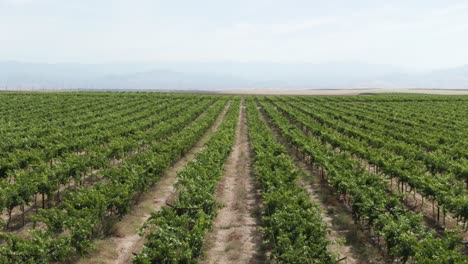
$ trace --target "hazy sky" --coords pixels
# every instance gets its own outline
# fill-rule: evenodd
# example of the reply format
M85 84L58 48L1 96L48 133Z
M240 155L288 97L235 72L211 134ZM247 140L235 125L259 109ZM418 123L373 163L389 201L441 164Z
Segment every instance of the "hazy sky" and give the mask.
M189 61L221 61L308 62L317 63L343 61L358 61L370 63L389 64L414 69L426 69L450 67L468 64L468 1L434 0L352 0L329 0L325 1L305 0L238 0L234 1L218 0L55 0L0 0L0 60L13 60L43 62L70 62L91 63L114 62Z

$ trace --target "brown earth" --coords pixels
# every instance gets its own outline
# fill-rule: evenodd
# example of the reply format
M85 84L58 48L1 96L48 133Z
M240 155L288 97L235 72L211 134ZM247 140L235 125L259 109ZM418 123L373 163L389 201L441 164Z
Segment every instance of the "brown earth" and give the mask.
M259 215L260 211L259 192L251 175L250 164L250 151L246 119L245 107L242 102L236 134L236 140L232 151L225 164L225 171L224 176L218 186L217 193L217 200L223 207L219 209L218 214L214 221L213 231L208 234L206 240L206 254L200 263L265 263L265 253L262 247L262 235L259 230L260 224Z

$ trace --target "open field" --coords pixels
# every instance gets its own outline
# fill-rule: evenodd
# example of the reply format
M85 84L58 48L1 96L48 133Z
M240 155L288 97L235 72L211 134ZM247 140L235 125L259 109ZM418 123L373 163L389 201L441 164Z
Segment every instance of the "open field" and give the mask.
M300 263L468 263L468 90L407 90L408 94L384 90L267 90L229 91L224 94L205 94L112 92L7 92L0 95L0 263Z
M394 93L411 94L427 94L450 95L468 95L468 89L462 89L456 90L452 89L270 89L267 88L263 89L252 89L230 90L223 91L222 93L228 94L263 95L355 95L371 93L374 94Z

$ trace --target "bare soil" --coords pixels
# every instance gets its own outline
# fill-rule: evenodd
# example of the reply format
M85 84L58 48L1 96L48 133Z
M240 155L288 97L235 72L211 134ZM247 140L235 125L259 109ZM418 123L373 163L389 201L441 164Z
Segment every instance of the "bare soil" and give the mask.
M226 162L224 176L218 186L217 193L217 201L222 207L214 221L213 231L208 234L206 240L206 254L200 263L265 263L265 253L262 247L262 235L259 229L260 223L259 191L256 187L255 182L251 175L250 164L250 149L247 128L245 108L242 104L236 134L236 140L231 153Z
M83 264L126 263L130 263L134 253L140 253L146 240L138 235L139 230L152 213L161 209L166 203L171 201L176 198L175 185L177 181L177 172L194 159L196 153L202 151L205 144L217 130L223 120L229 106L228 104L212 126L186 155L178 161L167 171L164 174L157 184L140 198L138 203L122 220L115 224L112 234L104 239L97 241L95 250L90 255L81 257L77 262Z

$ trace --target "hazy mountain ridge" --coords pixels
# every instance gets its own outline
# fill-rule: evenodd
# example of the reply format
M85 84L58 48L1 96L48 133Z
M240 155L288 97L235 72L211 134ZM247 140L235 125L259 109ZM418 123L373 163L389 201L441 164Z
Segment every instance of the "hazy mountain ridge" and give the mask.
M456 68L431 71L417 73L391 66L360 63L294 64L254 63L139 63L113 64L42 64L11 62L0 62L0 89L30 88L69 89L144 89L210 90L262 88L294 88L299 89L332 88L342 89L351 88L433 88L464 89L468 88L468 65Z
M407 87L409 88L437 88L460 89L468 89L468 65L460 67L448 69L430 71L422 73L404 74L389 75L370 81L366 80L365 85L369 85L372 81L379 86L376 87L389 88Z

